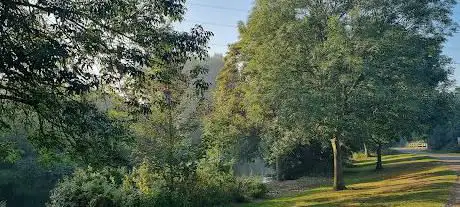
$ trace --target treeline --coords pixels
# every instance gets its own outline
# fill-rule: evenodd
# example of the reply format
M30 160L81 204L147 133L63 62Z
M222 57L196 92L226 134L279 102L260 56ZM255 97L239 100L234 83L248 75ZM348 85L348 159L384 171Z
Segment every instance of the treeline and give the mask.
M14 124L11 123L8 129L4 131L0 137L0 142L2 145L2 162L0 166L0 200L7 200L9 206L44 206L50 198L50 191L55 187L59 180L66 176L71 176L74 170L87 173L78 168L83 166L68 159L64 160L59 159L35 148L27 138L28 130L24 129L24 123L19 122ZM125 104L118 94L109 94L106 92L95 91L90 93L88 100L99 110L118 118L130 113L123 113L119 108ZM184 67L184 71L188 71L197 66L206 67L209 71L204 78L209 85L210 89L215 87L215 80L217 75L223 64L223 58L221 54L217 54L201 61L195 60L187 62ZM182 114L190 116L190 113L194 112L199 103L205 104L207 108L210 103L209 92L206 92L206 95L202 101L192 98L187 98L184 104ZM190 139L199 140L201 135L200 126L194 126L197 128L191 130ZM97 168L91 168L92 173L99 173ZM130 141L130 147L137 145ZM96 180L86 180L89 183ZM130 121L127 126L134 123ZM193 91L191 86L189 91ZM20 120L26 119L21 117ZM84 179L80 177L77 179Z
M447 111L445 116L435 116L450 106L449 77L452 60L442 55L442 46L456 28L451 18L454 1L395 1L367 0L363 1L257 0L247 22L239 24L240 40L230 46L222 64L222 56L208 57L207 50L212 33L198 25L189 32L175 32L171 24L182 20L186 10L184 0L80 1L37 1L8 0L0 2L0 16L2 20L0 50L0 121L1 189L0 199L14 205L81 206L216 206L263 197L267 190L259 179L236 177L234 171L237 164L260 158L277 170L277 179L292 179L313 168L325 173L333 163L335 190L344 190L343 165L351 152L359 150L364 144L377 150L378 161L375 168L382 169L381 152L393 141L416 134L436 134L436 127L452 127L454 118ZM31 180L22 175L34 172L36 187L27 187ZM43 197L47 189L51 189L48 202ZM20 200L31 198L29 203Z
M430 126L428 133L421 137L428 140L429 147L434 150L443 150L453 152L458 152L459 150L458 137L460 137L460 88L456 88L456 89L447 93L440 94L440 96L437 100L436 107L432 108L434 115L431 117L429 126Z
M186 8L183 0L85 1L34 1L9 0L0 2L0 16L2 20L0 50L1 57L0 85L2 145L2 187L1 201L6 200L7 205L43 205L46 201L48 206L210 206L262 196L265 190L262 185L252 179L236 179L229 170L220 168L206 156L207 148L201 141L201 116L209 106L209 95L206 91L211 86L207 77L217 75L221 57L210 58L205 65L201 64L208 58L207 45L212 33L197 25L188 32L173 31L172 23L182 21ZM52 186L48 202L41 196ZM51 164L48 168L37 164L41 159ZM25 171L38 174L26 179ZM54 165L69 169L60 173ZM57 176L47 176L47 171L55 171ZM30 165L24 166L23 160L28 158ZM33 148L26 151L24 145ZM57 183L61 175L67 175ZM41 184L36 187L27 183ZM211 72L208 67L216 67Z
M346 188L343 175L343 163L353 151L359 151L364 145L374 150L377 156L376 169L382 169L382 151L401 138L410 138L417 135L425 135L444 129L434 128L440 120L441 113L449 113L441 105L451 93L449 76L452 68L451 60L442 54L443 44L456 28L451 18L453 1L426 2L422 1L325 1L278 1L258 0L246 24L239 23L240 40L229 48L223 71L219 76L213 112L205 120L206 137L221 154L229 154L227 163L261 156L272 166L277 169L278 179L286 179L283 167L293 159L303 161L295 156L309 154L298 150L304 148L317 151L312 162L316 164L333 159L335 190L342 190ZM454 127L454 123L441 122Z

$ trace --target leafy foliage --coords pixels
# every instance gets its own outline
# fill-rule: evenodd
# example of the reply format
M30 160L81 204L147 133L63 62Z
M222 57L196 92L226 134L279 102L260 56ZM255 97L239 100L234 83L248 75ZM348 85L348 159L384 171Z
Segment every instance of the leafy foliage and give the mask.
M86 170L78 169L71 178L68 177L61 181L51 193L50 200L48 206L52 207L57 206L105 206L139 206L136 205L139 201L138 195L129 195L134 192L125 192L122 187L124 176L124 171L106 169L102 171L94 171L91 167Z
M265 195L266 191L265 186L258 181L251 179L233 180L234 178L218 184L216 181L223 177L213 177L209 180L201 179L204 178L190 180L186 187L179 184L175 187L184 191L177 191L171 192L166 186L167 180L162 179L158 174L151 174L148 164L145 163L129 174L126 170L118 169L105 169L101 171L97 171L91 168L77 170L72 177L68 177L61 181L51 194L51 199L48 206L57 206L61 207L70 206L134 206L138 207L157 206L214 206L224 204L233 201L241 201L252 198L259 198Z
M2 80L0 89L2 128L8 128L8 116L13 117L21 113L31 121L25 122L35 124L31 129L37 133L30 138L36 147L53 152L58 151L67 152L78 160L92 162L99 161L87 155L95 155L94 150L110 151L104 155L99 156L104 163L110 163L108 159L120 159L110 157L115 144L121 144L124 140L119 127L108 120L92 105L85 102L85 94L103 85L114 87L136 106L142 98L143 90L151 86L143 83L147 80L157 80L161 82L171 82L180 76L181 66L192 56L201 58L206 55L206 44L211 34L199 26L192 29L190 33L173 31L170 22L180 21L185 11L184 0L173 0L93 1L50 1L44 0L36 1L8 0L0 2L0 16L2 20L0 50L2 67L0 73ZM177 67L163 67L171 64Z
M455 1L450 0L428 1L335 0L331 1L291 0L257 0L247 22L239 24L240 40L231 46L222 66L222 56L207 57L207 44L212 34L198 25L188 33L174 31L172 24L182 20L185 10L185 0L131 0L125 1L65 0L5 0L0 3L0 114L0 129L2 133L0 157L4 169L20 171L21 176L28 173L14 168L27 163L36 167L36 158L47 165L56 161L69 161L79 167L71 177L64 178L52 192L49 206L213 206L263 197L268 190L257 178L235 178L235 164L263 157L268 165L276 167L278 178L290 179L303 175L312 169L329 170L329 162L334 161L334 189L345 190L342 165L347 155L363 143L374 144L378 150L377 168L381 167L382 147L403 135L431 132L433 141L452 142L458 131L458 94L448 94L450 59L441 54L443 42L457 28L450 16ZM35 150L25 150L11 133L18 129ZM8 188L24 181L22 177L1 184ZM41 168L36 170L38 180L44 173ZM45 185L44 190L56 181L54 177ZM10 178L14 171L8 171L3 177ZM214 87L212 98L206 90ZM436 115L438 111L453 112ZM23 162L30 156L33 162Z
M305 176L312 175L323 175L330 176L331 168L330 164L332 159L332 157L330 153L331 149L329 147L317 142L313 142L308 145L301 146L299 145L292 149L292 151L285 155L281 156L280 161L280 174L281 178L288 180L292 180L300 178Z
M217 78L217 84L213 96L212 108L204 120L204 139L205 147L208 148L209 153L219 153L221 165L229 167L239 161L251 160L258 155L257 142L258 144L258 131L257 126L253 125L251 121L247 119L246 115L247 111L244 106L243 100L244 94L240 84L243 81L238 67L241 62L239 58L239 45L232 45L225 59L225 65L221 72Z
M364 140L388 143L399 135L409 134L419 129L415 127L424 118L421 114L427 99L435 94L438 86L448 83L449 59L441 55L442 44L456 27L450 16L455 1L422 2L418 1L334 1L330 2L314 1L277 1L257 0L246 25L241 24L240 29L241 38L229 52L228 67L222 74L227 79L222 79L215 98L216 106L214 113L210 116L209 137L222 140L223 146L237 146L238 151L245 142L255 136L256 149L261 149L269 163L279 165L280 156L289 153L298 146L304 146L315 140L327 143L331 140L335 164L335 189L344 189L341 166L343 150L361 144ZM238 155L232 148L221 148L235 155L222 160L229 160Z
M459 115L460 111L459 93L459 89L455 89L454 91L450 92L443 92L438 94L432 99L431 104L427 105L428 108L425 110L431 115L429 119L424 119L424 125L427 126L426 130L424 131L426 134L430 148L435 150L439 150L443 149L453 151L457 151L458 140L457 139L460 135L460 129L458 128L460 119Z
M72 165L65 163L56 163L56 159L50 162L41 155L31 145L26 138L26 135L17 128L14 133L3 134L0 138L0 143L14 143L16 151L18 152L19 157L15 157L14 162L0 162L0 200L8 200L8 205L20 207L35 206L44 206L49 197L49 192L63 175L71 174L72 170Z

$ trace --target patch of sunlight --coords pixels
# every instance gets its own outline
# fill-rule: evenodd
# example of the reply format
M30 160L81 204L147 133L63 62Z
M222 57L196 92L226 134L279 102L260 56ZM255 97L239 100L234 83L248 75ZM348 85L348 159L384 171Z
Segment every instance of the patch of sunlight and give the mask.
M356 162L357 166L350 172L346 174L348 186L348 190L338 192L333 190L329 187L322 187L309 190L298 196L275 199L262 202L243 205L246 207L261 207L304 206L322 207L337 206L411 206L423 207L442 206L448 201L450 190L456 179L455 173L449 170L434 159L420 155L404 155L391 155L383 157L385 170L376 172L369 165L373 165L375 161L369 160L361 160Z
M401 155L389 155L384 157L386 158L382 161L387 163L385 164L401 164L408 163L417 162L418 159L419 162L432 161L438 161L436 160L423 155L403 154L399 154ZM376 157L371 157L364 159L356 161L355 160L355 165L357 166L374 165L376 161Z

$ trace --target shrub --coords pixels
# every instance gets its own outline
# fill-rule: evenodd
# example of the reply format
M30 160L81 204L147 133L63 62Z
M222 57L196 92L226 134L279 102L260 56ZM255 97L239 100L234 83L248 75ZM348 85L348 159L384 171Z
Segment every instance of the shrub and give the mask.
M250 177L240 178L236 178L228 174L221 173L223 174L214 177L207 180L202 180L198 183L198 187L195 192L193 206L214 206L234 202L240 203L249 201L254 199L263 198L268 191L267 187L262 183L260 178Z
M239 178L237 179L238 193L240 197L244 198L244 201L248 200L253 199L263 198L268 192L266 185L262 183L261 178L255 177L248 177L246 178Z
M224 164L220 158L219 153L215 153L213 154L208 152L208 156L200 162L197 172L197 176L198 176L196 193L194 206L215 206L225 204L232 202L244 202L256 198L262 198L267 192L267 188L261 181L263 180L255 177L238 178L233 175L231 168L232 163L228 163Z
M50 207L69 207L78 206L101 207L107 206L114 207L161 207L165 206L172 207L186 206L193 207L226 205L231 202L241 202L263 197L267 191L266 187L261 183L261 179L251 178L235 178L232 174L219 171L198 171L195 177L189 180L182 180L176 177L174 188L170 188L161 177L151 172L148 165L144 164L129 173L125 170L121 169L112 169L96 170L92 168L82 169L76 170L74 174L61 180L56 187L51 193L50 201L47 206Z
M354 152L352 155L353 160L357 160L356 161L368 159L368 155L366 153L362 152Z
M140 202L140 194L133 191L126 191L126 188L123 188L123 177L126 171L118 169L116 170L110 169L106 169L99 171L89 168L87 169L77 169L71 177L66 177L58 183L55 189L51 190L50 202L46 205L49 207L64 207L83 206L96 207L111 206L115 207L122 206L137 206Z
M101 207L105 206L122 207L161 207L165 206L172 207L191 207L214 206L224 205L233 202L242 202L257 198L263 197L267 192L267 188L262 183L260 178L235 178L228 170L223 170L215 165L203 161L199 167L186 176L182 176L176 173L173 181L166 181L163 176L156 174L148 163L144 163L130 172L123 169L113 169L109 168L101 170L96 170L92 168L82 169L76 170L74 174L61 180L52 192L48 207L63 207L78 206ZM174 183L173 187L169 183Z

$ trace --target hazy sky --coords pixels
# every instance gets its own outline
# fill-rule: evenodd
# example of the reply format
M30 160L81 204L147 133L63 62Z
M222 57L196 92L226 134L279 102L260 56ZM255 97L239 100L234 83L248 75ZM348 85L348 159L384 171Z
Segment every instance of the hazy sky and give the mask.
M225 53L227 50L227 45L234 42L238 39L238 32L236 26L238 21L246 21L249 13L253 5L253 0L188 0L187 3L188 12L186 14L184 22L177 26L179 30L183 30L187 31L196 24L200 24L208 30L214 33L211 43L210 54L217 53ZM456 63L455 66L456 68L454 77L457 81L457 85L460 85L460 33L456 33L445 46L445 54L453 58ZM454 12L454 19L458 22L460 22L460 5L457 5Z

